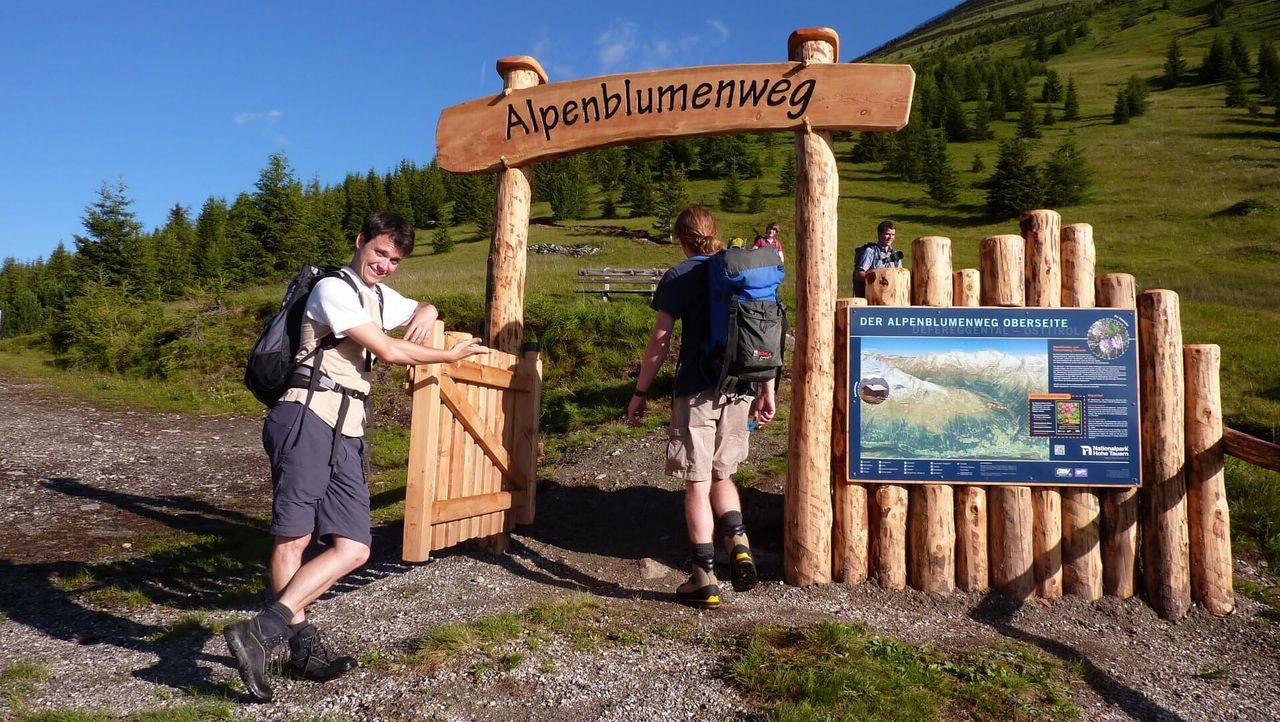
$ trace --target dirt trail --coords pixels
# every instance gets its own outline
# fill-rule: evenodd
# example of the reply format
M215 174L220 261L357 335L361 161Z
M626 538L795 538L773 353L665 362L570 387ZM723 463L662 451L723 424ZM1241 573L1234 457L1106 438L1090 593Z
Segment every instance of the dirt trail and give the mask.
M399 527L378 529L372 562L312 608L315 619L341 645L371 662L342 680L323 686L277 678L277 703L236 706L236 718L287 720L313 715L349 719L741 719L756 715L725 675L730 650L709 648L704 641L738 633L757 623L797 623L834 618L867 623L874 631L910 642L984 648L1017 639L1084 667L1084 681L1070 692L1088 719L1275 719L1280 709L1280 633L1258 616L1259 606L1243 598L1232 617L1214 620L1197 609L1181 624L1163 623L1140 600L1010 605L994 596L884 592L873 585L794 588L781 583L782 498L779 479L763 479L742 495L765 583L749 594L732 595L720 611L703 614L672 603L684 556L680 485L657 474L664 438L660 431L642 439L602 442L542 470L537 522L516 532L508 555L494 556L463 546L420 566L399 563ZM141 586L151 603L105 607L56 584L78 561L114 559L117 571L145 572L142 547L165 534L198 532L213 540L191 554L214 553L219 544L263 539L270 492L256 418L209 418L98 409L58 396L39 382L0 380L0 613L0 665L22 658L45 664L50 676L22 698L23 710L76 707L122 714L188 700L188 693L225 694L239 685L220 638L205 633L164 641L163 628L193 609L221 621L252 609L212 604L209 588ZM572 590L587 591L642 632L659 623L680 634L583 651L553 640L510 671L480 670L465 660L428 671L380 663L438 624L524 608ZM778 452L783 436L759 431L752 459Z

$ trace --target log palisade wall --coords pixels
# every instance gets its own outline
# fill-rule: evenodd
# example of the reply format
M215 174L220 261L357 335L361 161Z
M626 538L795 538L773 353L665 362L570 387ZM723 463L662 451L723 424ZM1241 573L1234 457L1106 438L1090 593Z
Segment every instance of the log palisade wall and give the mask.
M1182 346L1177 294L1164 289L1135 294L1133 277L1127 274L1095 274L1094 228L1082 222L1064 226L1055 210L1032 210L1021 216L1021 234L989 236L980 243L979 268L952 271L951 240L930 235L913 241L911 269L880 269L868 273L867 299L841 299L837 304L837 347L848 348L847 311L853 305L1108 307L1137 309L1143 486L1139 489L1069 488L1010 485L865 484L848 482L847 390L849 358L839 358L833 430L833 576L837 582L856 584L870 578L890 589L913 588L938 593L985 590L989 586L1016 600L1053 600L1065 594L1093 600L1105 595L1125 598L1137 593L1140 568L1146 601L1165 619L1181 619L1196 602L1212 615L1226 615L1233 610L1229 515L1223 481L1224 441L1220 399L1218 346Z

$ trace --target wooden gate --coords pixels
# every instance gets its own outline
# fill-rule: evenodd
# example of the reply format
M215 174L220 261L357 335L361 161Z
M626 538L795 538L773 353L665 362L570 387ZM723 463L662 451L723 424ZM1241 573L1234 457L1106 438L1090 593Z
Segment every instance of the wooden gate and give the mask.
M403 560L411 562L426 561L431 552L471 539L491 539L500 545L515 524L534 521L538 417L542 369L536 348L520 356L493 350L456 363L423 365L411 368L412 419L404 521ZM428 343L435 348L449 348L470 335L444 331L442 322L437 322Z

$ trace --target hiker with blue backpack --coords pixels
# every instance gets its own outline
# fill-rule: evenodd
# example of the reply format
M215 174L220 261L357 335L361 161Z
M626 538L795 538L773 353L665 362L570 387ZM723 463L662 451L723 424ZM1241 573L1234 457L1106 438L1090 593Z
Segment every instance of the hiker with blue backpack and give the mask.
M370 553L370 499L363 463L370 450L364 438L365 403L371 390L374 359L401 365L452 362L486 351L474 337L445 350L423 346L438 316L435 307L408 299L383 283L414 248L414 229L398 214L383 212L369 215L355 241L356 251L349 265L338 270L307 266L292 280L279 313L269 320L248 361L244 382L270 409L264 422L263 443L271 463L273 497L270 533L275 537L269 563L274 602L261 614L225 628L224 637L237 662L241 679L254 700L270 702L273 693L265 675L275 647L287 642L290 654L289 672L318 683L331 680L358 666L353 657L331 655L317 628L306 619L305 608L344 577L365 563ZM303 555L313 539L325 542L325 550L303 563ZM386 330L405 328L403 340L387 336Z
M731 478L748 455L749 423L764 425L773 419L786 329L785 308L776 295L784 274L777 246L724 249L716 222L708 210L695 205L681 212L673 230L687 259L667 271L658 283L651 306L658 313L641 365L634 394L626 409L629 424L641 424L651 386L667 357L676 320L683 325L674 387L665 472L685 481L684 513L692 549L691 576L675 590L679 600L705 609L721 606L721 593L714 566L717 535L728 555L733 588L741 592L753 588L759 580L744 524L738 492Z

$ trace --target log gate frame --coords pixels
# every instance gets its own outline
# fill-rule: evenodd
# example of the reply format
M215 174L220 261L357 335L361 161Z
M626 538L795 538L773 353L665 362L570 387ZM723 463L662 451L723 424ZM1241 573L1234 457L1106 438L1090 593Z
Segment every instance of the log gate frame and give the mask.
M1141 568L1148 601L1166 619L1180 618L1196 600L1214 615L1232 610L1229 526L1222 469L1224 448L1266 468L1280 468L1277 449L1222 427L1217 345L1182 347L1177 294L1163 289L1136 294L1132 275L1094 275L1095 249L1089 224L1062 225L1058 213L1041 209L1023 214L1020 235L995 235L982 241L978 269L951 270L950 239L926 236L913 241L913 268L870 271L867 296L874 305L1136 307L1139 324L1143 488L1118 490L927 484L849 484L843 477L845 410L837 340L847 339L844 310L863 299L836 299L838 174L831 131L896 131L907 125L915 76L907 65L837 64L838 36L831 28L805 28L790 34L787 63L682 69L587 79L551 85L539 63L526 55L498 60L502 92L443 110L437 129L437 160L445 171L498 174L494 232L489 256L484 340L524 397L504 402L506 457L495 438L476 433L477 444L505 481L482 488L485 501L456 500L442 491L444 407L470 432L481 423L456 391L457 380L493 381L485 363L421 366L414 373L409 497L406 504L405 559L415 561L466 536L461 530L433 532L443 525L467 523L462 510L504 514L471 530L500 550L513 523L532 522L540 371L537 352L523 347L523 308L531 198L529 164L579 151L656 139L742 132L795 131L796 340L784 517L784 578L789 585L876 580L887 588L913 587L941 593L994 588L1015 599L1135 594Z

